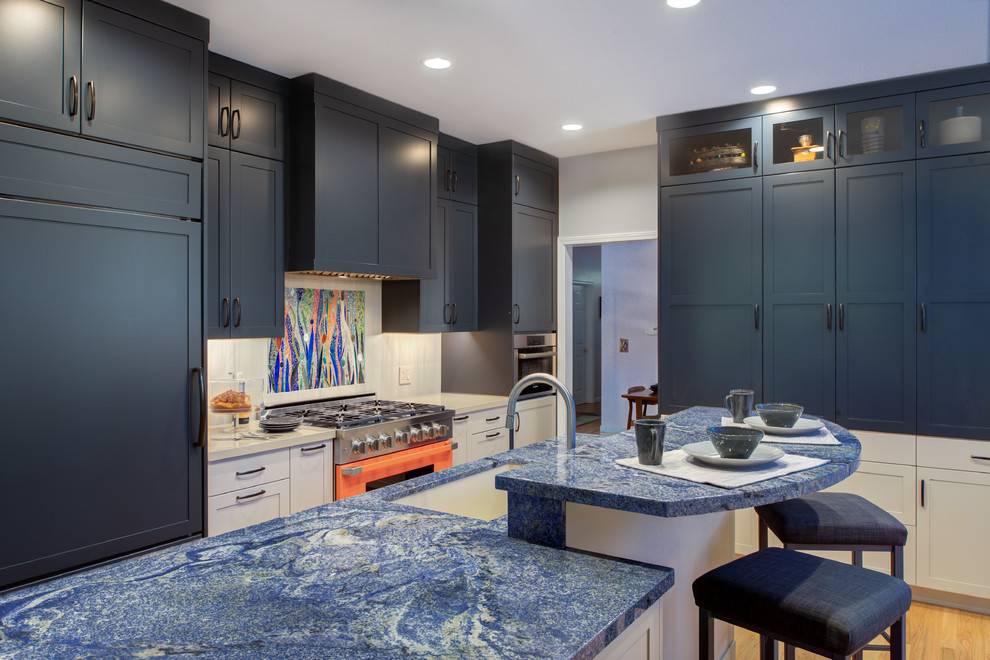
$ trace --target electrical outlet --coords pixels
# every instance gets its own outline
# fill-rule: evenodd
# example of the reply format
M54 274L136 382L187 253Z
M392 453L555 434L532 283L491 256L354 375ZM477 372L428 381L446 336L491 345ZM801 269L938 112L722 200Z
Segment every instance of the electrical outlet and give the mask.
M656 326L649 326L651 327L646 327L645 331L646 335L653 336L657 335L658 333L658 327Z
M411 384L412 380L412 367L407 365L408 366L399 366L399 385L406 385Z

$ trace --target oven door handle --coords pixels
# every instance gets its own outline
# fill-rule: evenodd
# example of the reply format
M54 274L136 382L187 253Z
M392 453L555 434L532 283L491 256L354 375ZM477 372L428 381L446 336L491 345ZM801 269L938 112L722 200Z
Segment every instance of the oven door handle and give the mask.
M346 476L357 476L362 474L363 470L363 466L357 466L353 467L341 467L341 473Z
M522 360L529 359L539 359L547 357L557 357L557 351L548 351L550 352L530 353L518 353L518 359Z

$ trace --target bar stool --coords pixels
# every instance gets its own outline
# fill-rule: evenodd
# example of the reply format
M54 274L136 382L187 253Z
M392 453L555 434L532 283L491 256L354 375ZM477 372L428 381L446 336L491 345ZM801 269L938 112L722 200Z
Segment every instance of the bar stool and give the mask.
M768 548L768 530L773 531L785 548L799 550L847 550L851 552L854 566L863 566L863 551L881 551L890 553L890 575L903 580L903 552L908 530L894 517L866 499L854 494L830 492L820 492L785 501L754 507L759 519L759 548ZM868 645L865 650L888 650L886 645ZM790 651L785 647L787 658L792 657Z
M767 548L742 557L708 572L694 581L693 592L699 611L699 647L701 660L715 660L714 619L751 630L761 635L761 659L777 660L777 641L804 649L833 660L845 660L865 649L873 638L890 628L890 660L904 660L906 653L906 636L904 616L911 604L911 589L903 580L867 569L782 548Z

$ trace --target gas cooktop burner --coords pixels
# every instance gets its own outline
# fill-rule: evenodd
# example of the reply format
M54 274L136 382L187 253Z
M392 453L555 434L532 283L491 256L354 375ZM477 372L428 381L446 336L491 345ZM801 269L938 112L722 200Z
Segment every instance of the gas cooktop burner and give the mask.
M444 411L444 407L439 405L371 399L355 400L315 402L298 406L271 410L267 417L299 417L311 425L332 428L347 428L368 425L414 417L426 414Z

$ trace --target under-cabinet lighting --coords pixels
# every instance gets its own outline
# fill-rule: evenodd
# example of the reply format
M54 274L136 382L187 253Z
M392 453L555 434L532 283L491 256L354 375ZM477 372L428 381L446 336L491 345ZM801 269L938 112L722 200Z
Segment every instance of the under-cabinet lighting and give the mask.
M823 152L824 150L824 146L814 146L809 148L810 153L811 152Z
M673 8L686 8L694 6L699 4L700 0L666 0L667 5Z
M561 129L567 131L577 131L583 129L583 125L578 123L566 123L561 126Z
M763 95L772 93L776 91L776 86L772 85L760 85L762 86L757 86L750 89L750 93L757 95Z
M451 61L444 58L437 57L424 60L423 63L426 67L439 70L449 68L451 65Z

